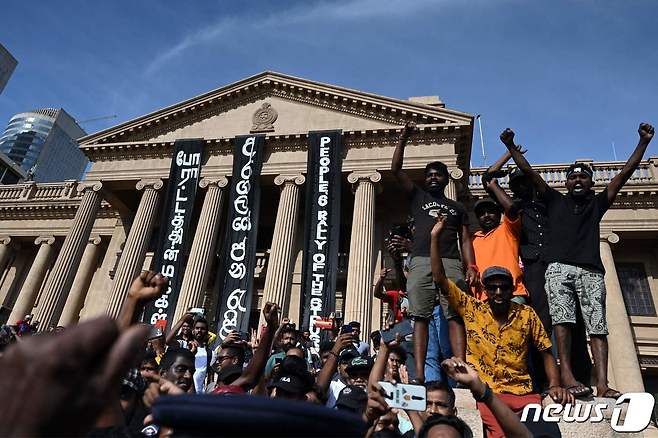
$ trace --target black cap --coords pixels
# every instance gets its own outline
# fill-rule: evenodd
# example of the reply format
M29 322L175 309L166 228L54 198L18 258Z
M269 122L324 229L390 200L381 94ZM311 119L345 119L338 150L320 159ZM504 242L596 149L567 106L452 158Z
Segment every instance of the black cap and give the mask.
M486 285L486 282L493 277L499 276L503 276L508 278L509 280L513 282L513 277L510 271L503 267L497 266L493 266L484 270L481 276L482 283Z
M514 168L509 174L509 182L510 184L516 179L522 178L526 176L520 168Z
M351 360L360 356L360 354L356 348L352 346L342 350L339 354L339 362L342 363L351 361Z
M279 388L290 393L297 394L304 394L311 389L304 380L295 375L291 374L285 374L280 376L272 383L270 385L271 388Z
M236 364L232 364L221 368L217 375L218 381L223 383L229 385L238 378L242 374L243 370L241 366Z
M335 405L337 409L344 409L361 412L366 408L368 396L365 390L356 386L351 385L345 387L339 394Z
M475 204L474 206L474 210L477 214L477 211L481 208L485 206L491 206L500 211L501 209L499 205L491 198L486 197L488 198L479 199Z
M352 359L346 369L348 374L354 371L361 370L371 370L373 366L373 362L371 358L367 357L357 357Z

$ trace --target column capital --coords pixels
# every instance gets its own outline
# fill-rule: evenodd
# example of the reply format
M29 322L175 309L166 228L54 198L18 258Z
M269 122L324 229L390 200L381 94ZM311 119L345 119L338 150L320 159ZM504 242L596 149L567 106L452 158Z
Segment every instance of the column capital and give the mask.
M348 175L347 179L349 183L355 184L361 181L368 181L375 183L379 182L381 179L381 174L376 170L365 170L363 171L354 171Z
M82 183L77 185L77 192L79 193L83 193L87 191L99 192L102 189L103 185L101 181L95 181L97 182Z
M464 176L464 172L459 168L451 168L453 169L449 169L449 175L450 179L455 180L459 180Z
M97 235L91 235L88 240L88 244L98 245L100 244L102 240L101 236Z
M157 190L161 189L164 185L163 181L160 179L143 179L138 182L137 182L136 186L137 190L142 190L146 188L151 188L155 190Z
M0 245L8 245L10 244L12 239L11 238L10 236L0 236Z
M606 242L611 244L615 244L619 242L620 238L616 233L612 232L602 232L600 236L601 243L602 242Z
M300 174L280 174L274 178L274 183L279 186L285 185L287 183L293 183L296 185L300 186L304 183L306 179L304 175Z
M40 236L35 239L35 245L39 245L43 243L48 244L46 245L51 245L55 243L55 237L53 236Z
M229 181L226 176L220 176L218 177L206 177L201 180L199 184L200 188L206 188L212 186L216 186L220 188L223 188L227 186Z

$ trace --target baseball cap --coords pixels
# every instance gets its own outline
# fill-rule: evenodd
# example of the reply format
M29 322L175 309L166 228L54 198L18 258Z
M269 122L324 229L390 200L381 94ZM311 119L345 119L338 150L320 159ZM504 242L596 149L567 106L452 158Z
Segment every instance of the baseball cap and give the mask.
M510 183L516 179L521 178L526 176L520 168L514 168L509 174L509 181Z
M343 409L351 411L356 411L360 412L364 410L366 406L368 398L366 391L360 387L349 385L342 389L335 404L337 409Z
M357 357L352 359L346 369L348 374L354 371L361 370L369 370L373 367L373 363L371 358L367 357Z
M270 384L270 388L278 388L293 394L302 394L307 392L311 389L304 380L295 375L291 374L285 374L280 376L276 379Z
M269 357L265 370L265 375L270 375L275 366L283 360L286 356L287 355L283 352L279 352L281 353L276 353Z
M481 276L481 280L484 285L487 281L493 277L498 276L502 276L506 277L511 281L513 281L513 277L509 270L503 267L497 266L493 266L484 270Z
M566 172L567 179L570 175L571 175L575 173L583 173L587 175L591 178L593 178L593 171L590 166L584 163L575 163L571 165L570 165Z
M352 346L342 350L339 354L339 362L342 363L351 361L351 360L360 356L360 354L356 348Z
M497 210L501 210L500 206L491 198L484 198L477 201L474 206L474 210L477 214L477 211L481 208L485 206L491 206L497 209Z

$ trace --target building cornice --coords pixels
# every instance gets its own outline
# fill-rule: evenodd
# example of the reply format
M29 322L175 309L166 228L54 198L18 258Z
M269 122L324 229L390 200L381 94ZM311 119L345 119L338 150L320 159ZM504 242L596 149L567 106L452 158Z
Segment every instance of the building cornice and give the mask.
M406 121L412 120L419 124L435 124L440 123L473 125L473 115L449 109L398 99L392 98L308 80L273 72L264 72L198 96L79 139L82 149L86 152L88 145L109 143L142 141L180 128L265 97L274 96L315 106L350 114L368 119L388 122L394 124L402 124Z

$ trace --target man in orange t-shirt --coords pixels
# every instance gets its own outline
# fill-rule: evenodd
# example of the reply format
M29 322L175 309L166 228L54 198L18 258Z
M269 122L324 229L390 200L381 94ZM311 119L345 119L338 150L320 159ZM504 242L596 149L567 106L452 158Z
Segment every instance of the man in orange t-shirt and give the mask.
M528 292L523 283L523 275L519 260L519 244L522 227L521 219L516 206L512 200L498 184L496 178L489 181L484 180L485 188L498 202L488 198L477 201L473 208L482 230L475 232L472 240L478 271L483 272L491 266L500 266L509 270L513 277L514 288L512 300L523 305L527 303ZM482 286L478 285L473 288L474 296L480 300L487 300L487 294Z

